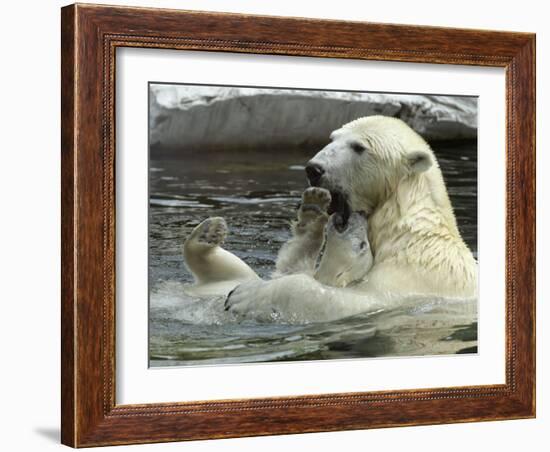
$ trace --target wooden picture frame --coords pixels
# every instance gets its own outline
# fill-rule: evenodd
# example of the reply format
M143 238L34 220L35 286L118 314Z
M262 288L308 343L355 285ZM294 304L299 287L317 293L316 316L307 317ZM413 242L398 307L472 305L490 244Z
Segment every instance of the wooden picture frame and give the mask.
M85 5L76 4L62 8L62 346L61 350L62 400L62 443L75 447L187 440L461 422L526 418L535 417L535 34L460 29L152 9ZM119 47L135 47L304 56L502 67L506 70L506 383L499 385L317 395L308 396L134 405L115 404L115 122L115 50Z

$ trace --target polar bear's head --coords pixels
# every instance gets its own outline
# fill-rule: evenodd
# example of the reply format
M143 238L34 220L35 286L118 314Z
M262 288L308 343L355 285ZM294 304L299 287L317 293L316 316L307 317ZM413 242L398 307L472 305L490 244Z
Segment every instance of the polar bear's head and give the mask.
M330 218L326 227L326 239L323 253L314 278L324 284L336 287L345 287L363 279L373 265L373 256L368 238L368 225L366 215L362 212L352 212L346 222L343 215L337 211Z
M437 165L434 155L429 146L420 136L401 120L383 116L370 116L355 120L334 131L330 136L331 142L320 151L307 163L306 171L311 186L321 186L331 191L333 198L332 211L342 211L342 206L349 205L352 211L365 211L369 214L394 193L400 181L428 172Z

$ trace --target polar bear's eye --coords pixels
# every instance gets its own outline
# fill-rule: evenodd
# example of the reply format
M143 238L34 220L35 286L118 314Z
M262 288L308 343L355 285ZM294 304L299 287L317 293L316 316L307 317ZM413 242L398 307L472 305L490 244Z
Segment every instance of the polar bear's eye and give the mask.
M364 240L362 243L361 241L360 248L362 251L367 245L367 244Z
M355 141L350 143L350 146L353 151L358 154L362 154L366 149L366 148L362 143Z

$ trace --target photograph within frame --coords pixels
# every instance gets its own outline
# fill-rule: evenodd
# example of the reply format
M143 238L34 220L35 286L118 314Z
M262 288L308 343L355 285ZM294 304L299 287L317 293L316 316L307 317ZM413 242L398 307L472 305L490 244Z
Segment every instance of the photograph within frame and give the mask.
M308 188L305 164L330 142L330 133L355 119L368 116L400 118L429 142L441 170L460 234L477 260L477 96L392 93L149 82L149 366L154 367L207 365L406 356L445 355L457 353L477 353L477 298L414 297L389 309L375 309L364 313L325 319L281 315L274 310L267 317L240 315L224 309L225 298L237 284L200 293L204 284L193 285L193 280L201 279L184 260L183 244L204 219L211 217L224 219L205 223L223 237L215 237L216 243L235 255L266 281L277 275L277 254L291 238L291 223L303 201L302 192ZM368 213L363 224L355 214L345 221L344 235L334 229L336 215L331 211L323 247L316 257L314 271L324 279L321 283L340 288L356 285L367 258L350 247L353 241L368 242ZM335 278L345 268L352 277ZM336 266L325 264L334 261L323 255L340 259ZM351 271L347 259L358 260ZM212 240L207 228L201 239ZM337 254L326 253L331 243ZM299 268L296 273L312 272ZM342 259L343 248L349 254Z

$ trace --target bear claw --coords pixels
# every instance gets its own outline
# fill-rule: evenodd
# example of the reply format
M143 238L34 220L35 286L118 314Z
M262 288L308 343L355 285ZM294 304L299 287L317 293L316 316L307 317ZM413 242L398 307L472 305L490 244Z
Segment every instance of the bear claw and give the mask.
M224 309L225 311L229 311L230 308L231 310L230 298L236 289L237 288L233 288L228 294L224 302Z

